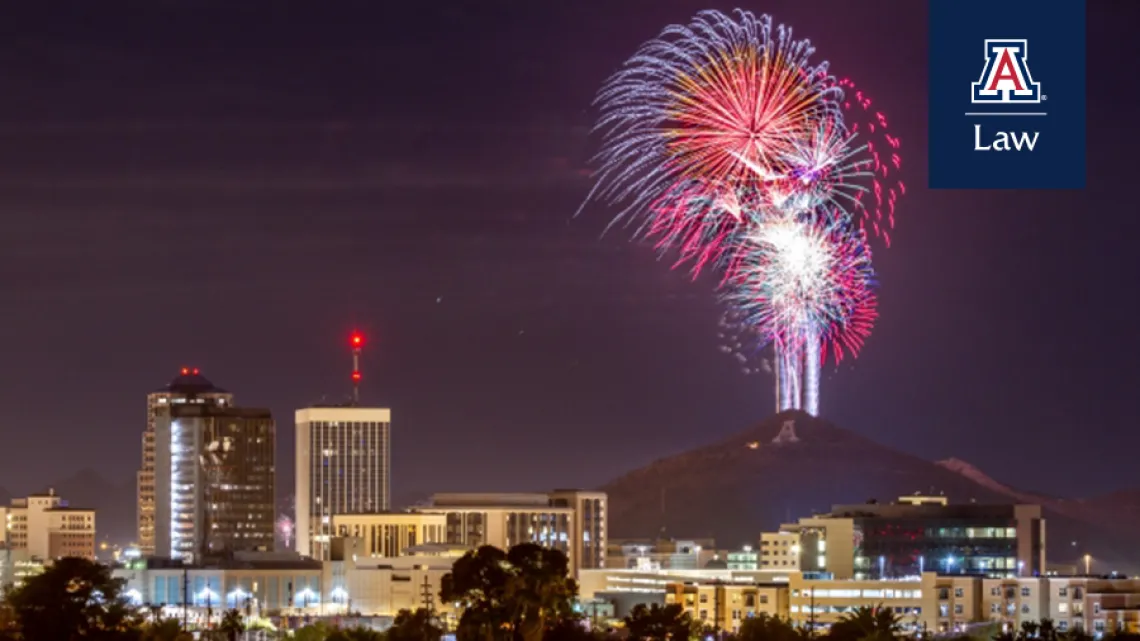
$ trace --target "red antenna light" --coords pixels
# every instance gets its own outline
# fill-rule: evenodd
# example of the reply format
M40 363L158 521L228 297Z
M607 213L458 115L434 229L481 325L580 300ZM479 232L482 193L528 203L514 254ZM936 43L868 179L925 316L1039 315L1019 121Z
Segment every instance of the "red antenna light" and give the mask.
M200 371L198 368L194 368L192 371L193 375L197 376L198 374L199 376Z
M353 383L353 406L359 405L359 384L362 378L360 370L360 357L364 341L364 336L358 331L354 330L351 335L350 340L350 345L352 349L353 363L353 368L351 376Z
M189 374L189 368L183 367L181 370L181 374L184 375L184 376Z

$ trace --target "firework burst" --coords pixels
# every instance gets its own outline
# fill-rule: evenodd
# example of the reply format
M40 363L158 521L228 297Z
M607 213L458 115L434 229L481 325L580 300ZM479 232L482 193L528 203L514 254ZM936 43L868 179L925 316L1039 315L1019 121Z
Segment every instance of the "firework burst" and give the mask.
M867 193L860 195L859 210L863 213L858 222L860 226L868 229L869 234L883 238L886 246L890 247L890 234L894 227L897 202L906 192L906 185L901 179L902 156L900 139L890 132L887 116L874 108L872 99L850 79L844 78L836 81L836 86L843 91L842 109L847 126L852 135L862 140L870 160L867 168L871 177Z
M789 217L760 224L743 237L726 280L725 301L738 311L743 322L771 340L780 350L799 353L809 341L820 341L823 359L830 350L838 363L846 353L857 354L869 333L877 314L871 253L863 233L822 221L811 223Z
M672 25L642 47L603 85L596 102L601 112L596 129L604 134L594 186L586 200L603 200L618 208L611 225L621 222L635 226L635 235L651 239L661 253L675 253L677 266L688 265L695 276L710 268L722 269L721 293L729 308L722 322L722 348L747 366L746 352L757 353L767 345L773 346L778 409L799 408L818 413L819 367L827 360L858 354L877 316L869 237L879 237L889 246L896 205L906 188L898 176L901 165L899 140L888 132L886 116L872 108L871 100L849 80L832 77L827 62L813 62L814 46L766 17L738 9L731 15L704 10L687 25Z
M737 9L733 17L714 11L700 12L690 24L669 26L659 37L646 43L603 87L596 101L602 112L596 129L603 131L604 147L595 160L600 166L592 197L623 205L614 222L631 219L634 214L649 216L637 229L663 229L652 220L661 211L705 201L716 203L721 194L746 189L762 191L765 183L789 174L787 159L799 141L812 135L822 121L840 119L842 94L835 79L828 75L826 62L811 65L814 48L808 40L794 40L791 29L773 23L772 18ZM719 224L720 228L741 222L731 208L713 208L713 212L731 219ZM675 231L676 235L691 240L700 234L690 231ZM701 224L702 234L722 235ZM693 192L709 192L694 201Z

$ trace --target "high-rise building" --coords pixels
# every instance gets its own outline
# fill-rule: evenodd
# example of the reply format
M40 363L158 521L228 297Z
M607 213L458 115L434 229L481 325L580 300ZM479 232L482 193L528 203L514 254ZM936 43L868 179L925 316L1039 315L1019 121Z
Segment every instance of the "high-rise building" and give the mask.
M147 421L142 440L142 464L137 476L137 509L138 547L143 556L156 554L155 540L155 425L158 414L170 406L185 403L225 406L233 404L233 394L215 386L196 369L183 367L180 374L166 386L147 395Z
M297 551L303 555L323 560L328 559L330 537L335 535L333 517L337 515L372 514L390 510L391 409L350 406L300 408L296 413L296 506L295 523Z
M275 425L269 410L206 404L184 403L169 406L157 413L155 430L156 548L159 555L191 561L224 552L272 550L274 544L275 502Z

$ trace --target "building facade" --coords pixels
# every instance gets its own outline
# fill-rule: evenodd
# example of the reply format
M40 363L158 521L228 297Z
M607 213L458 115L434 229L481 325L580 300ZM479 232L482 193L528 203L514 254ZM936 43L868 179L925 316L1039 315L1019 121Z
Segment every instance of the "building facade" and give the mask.
M738 632L744 620L763 615L787 619L789 610L787 585L769 584L739 584L720 582L688 582L666 584L665 605L680 604L694 621L702 625L720 631L734 634Z
M185 403L172 405L158 414L155 431L156 549L157 555L190 561L223 552L272 550L274 542L275 494L275 425L269 410L207 404Z
M433 495L430 507L419 508L421 512L441 514L446 517L446 543L474 548L484 545L491 545L505 550L520 543L533 543L561 551L567 555L575 575L583 568L605 567L607 503L605 493L570 490L559 490L551 493L451 493Z
M95 510L71 507L50 489L48 493L12 499L10 506L0 508L0 524L4 524L0 536L0 546L17 553L15 557L47 561L63 557L78 557L96 559Z
M193 403L225 406L233 404L233 395L215 386L195 369L183 368L178 376L165 387L147 395L147 422L142 438L142 458L140 470L137 474L137 542L140 552L145 555L156 554L155 533L156 488L155 483L155 428L158 415L171 405Z
M948 504L942 497L903 497L898 503L885 504L835 505L830 513L802 519L797 523L782 525L781 530L799 537L799 569L805 572L829 572L837 578L888 578L920 575L927 571L997 577L1031 576L1045 572L1045 523L1039 505L1016 505Z
M1140 633L1140 579L1075 576L1051 576L995 579L984 579L982 588L984 617L1014 631L1026 622L1038 622L1047 618L1052 620L1058 632L1070 632L1082 630L1097 637L1114 632Z
M612 539L608 541L608 547L606 568L623 569L644 571L667 570L693 570L705 568L721 557L713 539L683 539L659 538L657 539Z
M607 517L608 511L606 494L602 492L568 489L552 491L550 497L553 505L570 507L573 511L573 521L571 525L571 557L577 560L578 567L584 569L605 568L607 549Z
M761 533L759 562L762 569L793 571L799 571L800 547L800 537L798 533L780 531Z
M983 620L981 616L981 579L973 576L942 576L930 571L921 575L892 579L854 579L842 580L818 578L802 573L791 574L789 582L789 617L793 624L810 629L827 628L858 608L888 608L897 616L904 632L950 633L963 631L968 624Z
M264 616L270 613L318 615L325 612L331 594L325 582L325 568L321 563L290 554L237 552L227 559L200 559L189 566L156 557L133 560L114 570L113 576L127 580L125 596L135 603L163 607L165 616L181 618L184 608L191 623L195 625L204 624L207 614L212 614L215 625L227 609L247 610L254 614Z
M358 550L359 555L369 557L397 557L405 554L408 549L427 544L446 543L446 517L442 514L429 514L416 512L333 515L331 519L334 536L359 539L361 543Z
M297 410L295 414L296 462L296 550L303 555L326 560L329 554L328 542L334 534L333 516L382 513L390 510L391 476L391 409L344 406L340 407L314 407Z

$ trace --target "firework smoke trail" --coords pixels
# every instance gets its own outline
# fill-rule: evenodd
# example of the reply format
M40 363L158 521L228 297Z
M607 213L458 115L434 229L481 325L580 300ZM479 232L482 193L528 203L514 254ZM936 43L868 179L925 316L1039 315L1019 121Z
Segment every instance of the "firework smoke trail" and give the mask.
M719 255L742 220L732 201L743 192L766 194L768 182L789 175L788 157L795 156L797 142L814 134L823 120L841 123L842 90L828 72L828 63L811 64L814 49L809 40L795 40L789 27L774 24L770 16L738 10L731 16L715 11L702 11L687 25L672 25L646 44L604 85L595 102L602 110L596 129L603 132L603 148L594 160L599 166L596 183L587 200L600 199L622 207L611 223L636 223L635 235L652 235L662 249L681 247L681 261L693 259L698 270Z

